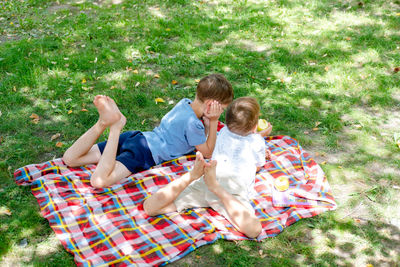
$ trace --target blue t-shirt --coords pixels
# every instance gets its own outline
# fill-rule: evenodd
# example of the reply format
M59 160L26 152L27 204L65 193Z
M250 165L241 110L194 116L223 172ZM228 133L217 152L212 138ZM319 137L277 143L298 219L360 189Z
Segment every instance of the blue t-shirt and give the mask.
M205 143L206 141L205 129L203 123L197 117L194 111L190 105L191 100L184 98L177 105L162 118L160 125L150 132L142 132L146 139L155 163L158 164L181 156L191 152L195 149L195 146Z

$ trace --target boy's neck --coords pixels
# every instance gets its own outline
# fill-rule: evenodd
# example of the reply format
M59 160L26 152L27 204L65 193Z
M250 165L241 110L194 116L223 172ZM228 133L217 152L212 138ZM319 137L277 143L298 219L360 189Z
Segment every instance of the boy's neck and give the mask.
M205 103L196 98L195 99L190 105L195 113L196 115L199 119L203 117L204 113L205 105Z

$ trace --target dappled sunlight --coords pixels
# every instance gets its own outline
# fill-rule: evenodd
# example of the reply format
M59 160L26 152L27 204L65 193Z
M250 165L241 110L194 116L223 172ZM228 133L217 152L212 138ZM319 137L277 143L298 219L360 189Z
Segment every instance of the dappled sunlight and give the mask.
M159 7L149 7L148 9L149 13L153 15L155 17L162 18L162 19L166 18L166 15L164 14L163 13L160 9Z
M47 72L48 77L57 78L62 77L60 78L64 78L69 77L69 73L67 71L58 69L48 69L48 74Z
M117 71L106 74L101 78L108 82L114 81L117 82L122 82L126 80L129 76L129 72L125 71Z
M216 244L212 245L212 246L214 253L219 254L221 254L223 251L222 247L218 244Z
M377 63L382 61L380 53L375 49L369 48L369 49L363 51L359 51L357 54L353 54L351 57L355 63L363 64L371 62Z
M139 59L143 56L142 55L139 50L133 47L134 46L128 46L123 53L124 57L128 60L132 60Z

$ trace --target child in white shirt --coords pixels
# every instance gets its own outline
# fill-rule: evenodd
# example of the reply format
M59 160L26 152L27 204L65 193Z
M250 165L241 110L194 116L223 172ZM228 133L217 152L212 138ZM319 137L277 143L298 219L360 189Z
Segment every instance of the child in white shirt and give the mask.
M256 99L251 97L244 97L234 100L227 110L226 119L226 126L219 132L211 162L205 162L201 153L197 151L195 164L191 172L172 182L144 201L144 209L150 216L197 207L210 207L217 211L226 218L240 231L250 238L256 238L260 233L262 228L253 208L250 203L250 199L254 191L254 184L256 172L265 164L265 145L263 137L269 135L272 129L271 125L261 133L256 133L257 125L260 109Z

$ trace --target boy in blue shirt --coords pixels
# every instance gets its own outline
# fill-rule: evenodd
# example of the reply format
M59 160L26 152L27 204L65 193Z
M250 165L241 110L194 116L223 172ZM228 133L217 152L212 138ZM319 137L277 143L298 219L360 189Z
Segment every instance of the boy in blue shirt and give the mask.
M218 120L223 111L233 100L233 92L231 84L221 74L212 74L201 79L197 86L195 100L183 99L169 112L162 119L160 125L150 132L130 131L120 134L126 122L126 119L112 98L98 94L93 101L99 113L99 120L72 145L63 155L63 160L67 165L72 167L90 164L98 164L90 180L92 186L99 188L110 186L133 173L148 169L153 166L191 152L196 149L202 153L206 158L210 158L215 146ZM97 140L106 128L110 129L107 141L96 144ZM204 123L199 119L203 119Z

